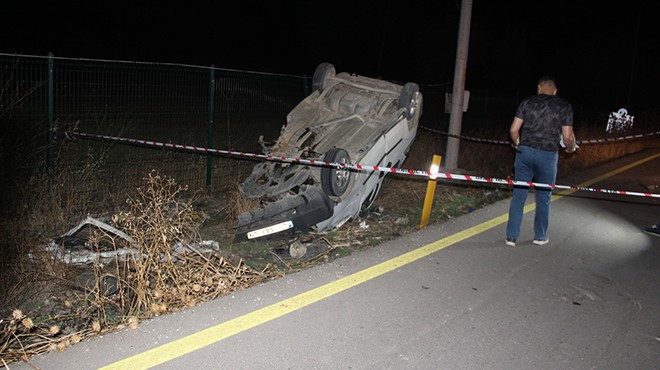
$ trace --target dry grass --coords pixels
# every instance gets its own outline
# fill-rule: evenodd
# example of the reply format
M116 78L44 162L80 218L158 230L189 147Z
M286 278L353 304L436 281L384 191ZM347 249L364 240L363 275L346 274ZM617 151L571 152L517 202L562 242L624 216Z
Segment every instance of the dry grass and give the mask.
M232 220L236 220L241 213L246 212L255 208L259 206L260 200L258 199L251 199L247 197L240 191L238 186L240 184L237 180L236 184L227 191L228 195L228 205L227 214L228 218Z

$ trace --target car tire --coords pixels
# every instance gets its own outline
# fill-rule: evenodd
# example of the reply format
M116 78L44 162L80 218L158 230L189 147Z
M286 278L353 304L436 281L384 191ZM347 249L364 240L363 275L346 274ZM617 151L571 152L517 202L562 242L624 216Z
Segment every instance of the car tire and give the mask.
M321 92L327 87L327 83L328 79L335 76L336 72L335 68L332 64L323 62L316 69L313 76L312 81L312 85L313 91Z
M418 109L422 110L421 109L421 102L418 98L419 92L419 88L416 83L408 82L404 86L400 94L398 105L398 107L404 109L404 116L406 119L410 119L414 116Z
M321 170L321 183L323 191L330 196L340 196L344 194L348 188L351 178L351 172L347 169L341 169L330 167L323 167ZM350 164L350 157L347 151L341 148L331 148L325 155L323 161L326 162Z

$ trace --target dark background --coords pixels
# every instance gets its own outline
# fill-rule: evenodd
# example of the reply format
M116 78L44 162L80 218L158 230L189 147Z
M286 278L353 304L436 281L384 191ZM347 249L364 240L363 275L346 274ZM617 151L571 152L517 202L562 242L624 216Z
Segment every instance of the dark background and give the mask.
M217 2L210 5L195 2L159 3L86 2L73 5L61 2L37 3L11 0L4 3L0 21L3 41L0 52L45 55L50 52L59 57L65 57L213 65L222 68L311 76L319 62L332 62L337 70L402 82L412 81L422 84L448 83L453 80L461 0L441 0L422 2L385 0L323 1L259 1ZM660 53L657 26L659 12L648 2L630 1L608 4L598 1L504 1L474 0L472 6L471 32L465 89L512 92L524 95L535 93L536 78L544 74L555 75L559 84L559 93L576 105L609 112L625 107L632 113L658 110Z

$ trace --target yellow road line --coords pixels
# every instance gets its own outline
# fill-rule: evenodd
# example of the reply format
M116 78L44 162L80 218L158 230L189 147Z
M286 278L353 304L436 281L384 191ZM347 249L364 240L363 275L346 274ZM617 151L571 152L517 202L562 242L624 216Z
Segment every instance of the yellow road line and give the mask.
M145 369L160 364L234 335L299 309L343 291L427 256L442 249L503 223L508 219L506 214L493 219L396 257L335 281L274 304L174 341L114 363L101 369Z
M171 360L262 324L341 292L425 257L440 250L504 223L508 220L508 214L504 214L480 224L396 257L332 282L290 298L228 321L122 360L109 365L100 369L146 369ZM585 182L577 186L588 186L594 183L598 182L660 156L658 153ZM553 201L578 190L571 189L563 191L558 195L553 196ZM536 208L533 203L524 207L524 214Z

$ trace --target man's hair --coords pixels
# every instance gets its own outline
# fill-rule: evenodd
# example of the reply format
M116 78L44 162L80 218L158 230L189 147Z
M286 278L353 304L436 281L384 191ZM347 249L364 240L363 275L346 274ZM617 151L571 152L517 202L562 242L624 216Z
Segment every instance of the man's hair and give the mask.
M554 88L558 88L557 87L556 79L554 77L547 75L543 75L545 76L540 77L538 81L538 85L549 85Z

